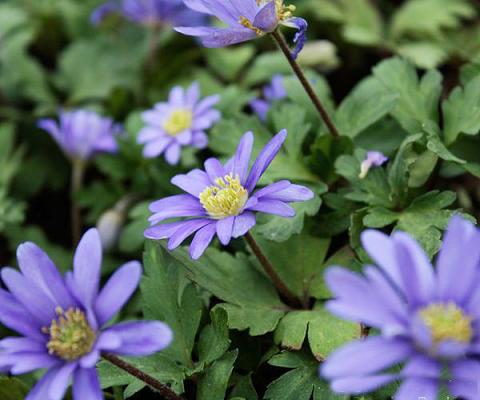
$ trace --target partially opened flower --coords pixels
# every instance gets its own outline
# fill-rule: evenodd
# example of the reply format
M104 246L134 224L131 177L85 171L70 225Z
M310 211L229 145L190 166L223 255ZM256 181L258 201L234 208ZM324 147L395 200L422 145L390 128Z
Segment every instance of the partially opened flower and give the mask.
M109 0L95 9L91 16L91 20L93 24L98 24L108 15L114 13L120 14L130 21L146 25L158 25L165 24L174 25L183 24L189 26L193 26L206 22L206 16L192 10L188 8L184 5L182 0Z
M270 84L264 87L263 92L264 99L258 98L254 99L249 103L255 113L258 115L261 120L266 121L267 114L270 109L273 102L284 99L288 95L283 84L283 75L277 74L272 77Z
M101 152L107 152L112 153L117 151L117 146L116 137L121 133L122 129L120 125L115 123L111 118L104 117L92 111L84 110L75 110L73 111L60 111L59 116L59 122L52 119L42 119L38 121L38 126L49 133L66 154L73 159L89 160L94 154Z
M138 143L145 144L143 152L145 157L155 157L163 153L168 163L175 164L179 163L182 146L191 146L197 148L205 148L209 142L205 131L221 118L220 112L212 107L221 99L216 95L200 99L200 91L198 83L194 83L186 90L180 87L173 88L170 93L168 102L156 104L154 109L144 112L142 118L146 125L138 134Z
M388 157L386 157L383 153L376 151L368 151L367 155L365 159L361 164L361 170L359 176L360 180L366 177L369 171L372 167L377 166L377 167L382 165L386 162L388 161Z
M164 198L151 204L150 209L153 214L149 220L154 226L146 230L145 237L153 239L169 239L168 245L169 249L174 249L195 232L190 248L190 256L195 259L200 257L216 234L223 245L228 245L232 237L237 238L247 233L256 223L256 213L261 212L286 217L295 216L295 211L288 203L308 200L313 198L313 192L306 187L293 184L286 180L279 181L256 191L257 183L277 154L286 138L287 134L285 130L279 133L266 145L253 164L249 173L249 166L254 139L252 132L246 133L241 140L234 157L223 166L216 158L209 158L205 163L205 171L195 169L185 175L176 175L171 182L187 193ZM162 223L173 218L186 218L179 221Z
M395 380L404 380L395 396L395 400L410 400L414 399L437 400L440 387L447 387L453 396L468 400L475 400L479 398L478 384L480 367L480 231L471 223L455 215L450 223L434 269L423 250L407 233L397 232L390 237L377 231L369 230L362 235L363 246L379 267L365 266L363 276L339 267L332 267L326 274L326 279L335 297L327 306L330 311L344 318L359 322L378 330L380 334L347 345L334 353L321 368L322 375L332 381L332 390L341 393L358 394L372 391ZM403 369L390 369L402 363Z
M73 380L73 399L78 400L99 400L103 397L95 367L102 351L127 356L145 356L159 351L168 346L172 339L172 332L168 326L159 321L132 321L111 325L107 325L113 316L122 308L137 288L141 275L141 265L137 262L130 262L119 268L101 290L99 289L102 254L100 239L97 231L93 229L85 233L74 255L74 270L63 277L48 256L38 247L32 243L26 243L18 247L17 256L21 272L11 268L2 268L2 278L9 292L0 288L0 321L9 328L19 333L23 337L8 337L0 340L0 368L15 375L27 373L40 369L47 370L25 400L59 400L63 398L69 385Z
M179 32L187 35L199 37L205 47L222 47L254 39L276 30L279 24L294 28L298 30L293 42L298 43L294 53L295 58L303 47L306 39L307 22L302 18L293 17L294 6L285 6L283 0L232 0L228 1L216 0L184 0L186 5L194 10L215 16L228 26L224 28L208 27L180 27L174 28Z

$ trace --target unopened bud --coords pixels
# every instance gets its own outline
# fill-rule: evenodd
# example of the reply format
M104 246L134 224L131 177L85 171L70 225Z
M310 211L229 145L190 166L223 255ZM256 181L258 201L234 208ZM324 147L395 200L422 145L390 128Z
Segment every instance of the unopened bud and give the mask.
M298 57L298 61L301 65L309 67L318 67L325 71L330 71L336 68L341 63L337 55L337 47L332 43L325 40L307 42L302 51Z

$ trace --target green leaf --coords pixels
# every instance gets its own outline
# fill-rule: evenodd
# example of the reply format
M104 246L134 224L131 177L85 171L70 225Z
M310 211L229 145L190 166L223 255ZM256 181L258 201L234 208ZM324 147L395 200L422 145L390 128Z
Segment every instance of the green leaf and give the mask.
M464 88L456 87L451 93L448 99L443 102L442 107L444 119L444 130L445 142L447 146L455 142L460 134L475 135L480 131L480 75L469 81Z
M251 375L247 375L240 378L233 389L230 396L230 400L238 399L249 400L258 400L258 395L252 382Z
M318 302L312 311L294 311L287 314L280 322L275 332L275 341L284 348L290 350L301 350L308 331L308 340L311 351L317 360L321 361L327 358L331 353L344 344L360 337L361 330L359 324L337 318L324 309Z
M25 399L29 391L27 386L23 382L16 378L2 377L0 379L0 398L3 400L21 400Z
M214 362L212 366L208 368L204 374L200 377L197 388L197 400L224 400L226 391L235 361L238 355L238 349L225 354L223 357Z
M343 7L344 19L343 34L346 40L359 45L379 45L383 40L383 25L381 15L370 0L342 0L341 2Z
M274 51L272 52L265 52L257 56L249 70L248 70L244 79L246 85L253 85L268 81L275 74L284 74L291 73L291 68L283 55L278 51Z
M176 260L159 246L151 242L147 242L144 257L145 277L141 285L144 315L146 319L160 320L168 324L175 333L173 343L161 353L187 367L193 367L192 353L203 310L203 302L194 285L186 283L181 265Z
M323 264L330 244L330 240L317 238L304 233L292 236L287 242L277 243L262 239L256 239L265 254L272 263L276 271L282 280L294 294L300 298L308 298L311 281Z
M438 71L430 70L420 80L415 69L409 62L398 58L392 58L381 63L374 68L374 75L391 93L398 96L398 100L392 114L404 129L410 133L415 134L421 131L423 126L426 122L431 121L438 123L438 102L442 89L441 82L442 78Z
M349 95L345 98L335 114L335 119L337 127L342 134L353 138L361 132L382 118L394 108L398 97L395 93L390 92L375 78L369 77L358 84Z
M394 36L400 36L409 34L439 36L443 29L455 28L460 26L463 18L472 18L476 13L474 7L470 4L468 0L410 0L397 10L393 18L391 31Z
M255 48L250 45L245 45L234 48L212 49L207 49L206 53L208 65L220 76L228 81L232 81L237 77L240 72L252 58L255 52Z
M449 55L447 51L438 43L426 41L419 41L417 42L408 42L395 46L395 49L398 54L412 62L420 68L429 69L438 67L441 64L446 61Z
M285 314L286 306L281 302L275 289L268 279L261 273L254 266L244 254L239 253L235 256L210 248L198 262L192 261L185 249L179 249L171 254L184 266L188 278L217 297L225 302L216 306L224 309L228 315L228 325L230 329L244 330L248 329L251 336L262 335L275 329L281 317Z
M277 216L269 216L261 219L268 219L268 222L258 226L255 231L260 234L266 239L277 242L283 242L289 239L292 235L300 233L302 230L304 225L305 217L316 215L320 208L322 201L317 193L324 193L327 189L326 185L317 185L314 199L307 201L292 204L292 206L296 212L295 216L291 218L281 218Z
M204 328L201 333L198 344L199 361L209 364L221 357L226 352L229 347L231 342L228 333L228 316L226 312L220 308L216 308L210 312L212 323Z

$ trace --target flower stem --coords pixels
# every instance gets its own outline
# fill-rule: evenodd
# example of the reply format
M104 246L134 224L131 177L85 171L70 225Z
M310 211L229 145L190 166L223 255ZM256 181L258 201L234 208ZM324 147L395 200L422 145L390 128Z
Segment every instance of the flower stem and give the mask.
M338 138L340 134L331 118L303 72L300 66L293 57L287 44L282 34L278 30L274 30L271 34L278 46L285 56L311 100L323 120L327 126L332 136Z
M83 184L83 180L86 166L85 161L78 159L74 159L72 162L71 189L70 195L71 207L71 218L72 240L74 247L80 239L82 231L82 221L80 209L75 199L76 194L81 190Z
M250 233L246 233L245 239L248 244L257 258L267 275L268 275L280 294L287 300L291 306L297 307L301 306L300 302L294 294L290 290L282 280L275 270L273 266L261 249L256 241Z
M159 392L162 397L167 400L183 400L182 397L178 396L173 390L156 379L140 370L131 364L121 359L114 355L107 353L103 353L102 356L103 358L112 364L121 369L145 383L154 389Z

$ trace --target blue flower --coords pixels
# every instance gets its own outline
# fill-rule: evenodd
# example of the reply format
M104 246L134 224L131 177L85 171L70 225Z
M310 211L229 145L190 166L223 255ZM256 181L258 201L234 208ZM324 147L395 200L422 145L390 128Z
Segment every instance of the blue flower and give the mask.
M215 16L227 25L227 28L205 27L175 27L177 31L187 35L199 37L205 47L222 47L254 39L276 30L279 24L294 28L298 30L294 40L297 45L293 55L296 57L303 47L306 39L307 22L300 18L293 17L294 6L285 6L282 0L232 0L228 1L218 0L183 0L187 6L196 11Z
M388 157L386 157L383 153L376 151L368 151L366 158L362 163L361 166L361 171L358 177L362 179L366 177L369 171L373 166L378 166L376 167L383 165L384 163L388 161Z
M195 169L184 175L177 175L172 179L172 183L187 193L164 198L151 204L150 209L153 214L149 220L153 226L145 231L145 237L152 239L169 239L168 248L171 250L177 247L190 236L195 234L190 247L190 254L193 259L199 259L216 234L223 245L228 245L232 238L237 238L247 233L256 223L256 213L261 212L286 217L294 217L295 211L288 203L310 200L314 196L311 190L303 186L293 184L286 179L256 190L258 181L280 150L288 134L283 130L270 140L254 162L249 172L250 161L254 138L252 132L247 132L241 140L234 157L223 166L216 158L209 158L205 163L205 171ZM173 218L187 218L176 222L160 223Z
M284 99L287 95L286 91L283 84L283 75L277 74L273 76L270 84L264 87L263 91L264 99L257 98L250 101L250 105L253 110L259 117L262 121L266 121L267 114L270 109L273 102L275 101Z
M335 298L326 305L329 310L343 318L362 323L379 331L378 335L349 344L338 350L322 365L321 374L332 382L332 389L337 393L359 394L372 391L395 380L404 380L394 398L398 400L410 400L414 399L437 400L440 386L446 386L454 397L475 400L479 398L478 383L480 372L480 231L471 223L455 215L450 222L434 269L423 250L407 233L396 232L390 237L378 231L368 230L362 234L363 246L379 267L365 266L362 275L337 267L331 267L326 274L326 280ZM390 369L402 363L404 368L400 371Z
M145 356L160 351L169 345L172 339L172 332L168 326L159 321L131 321L109 325L109 321L121 310L138 286L142 269L138 262L132 261L119 268L100 291L102 252L99 234L94 228L84 234L77 248L73 261L74 269L63 277L48 256L33 243L24 243L16 250L20 271L8 267L2 269L1 276L9 292L0 288L0 322L23 337L6 337L0 341L0 369L15 375L28 373L40 369L47 370L25 400L59 400L63 398L69 385L73 381L73 400L102 400L103 396L95 366L102 352L128 356Z
M221 118L220 112L212 107L221 99L218 95L210 96L200 100L200 91L198 83L194 83L186 90L180 87L174 87L170 92L168 102L157 103L154 109L144 112L142 116L146 125L140 132L138 136L138 142L145 145L143 152L144 156L148 158L155 157L164 153L166 161L170 164L177 164L180 159L182 146L191 146L197 148L205 148L209 142L205 131Z
M70 157L85 160L89 159L95 154L99 152L108 152L113 153L117 151L117 145L116 138L122 131L121 125L117 124L110 118L104 117L92 111L84 110L75 110L73 111L60 111L59 116L59 123L52 119L42 119L38 121L38 126L49 133L66 154Z

